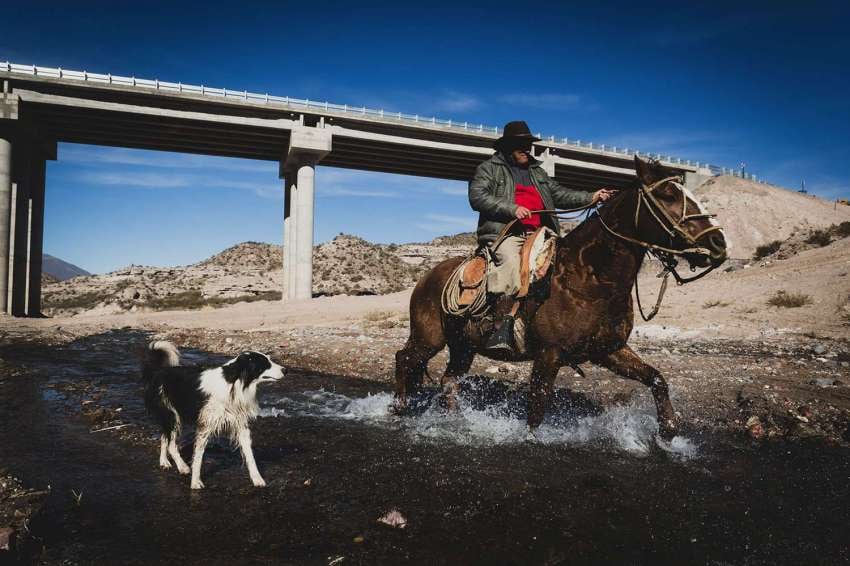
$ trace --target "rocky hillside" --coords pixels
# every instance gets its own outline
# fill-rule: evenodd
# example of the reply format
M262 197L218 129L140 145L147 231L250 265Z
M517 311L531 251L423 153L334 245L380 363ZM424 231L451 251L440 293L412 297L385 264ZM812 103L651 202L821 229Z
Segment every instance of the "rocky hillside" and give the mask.
M313 293L320 295L352 294L356 295L371 294L384 294L401 290L414 285L423 270L421 266L414 265L404 261L394 253L395 247L374 244L355 236L341 234L332 240L315 248L313 262Z
M167 268L134 265L103 275L83 276L64 281L46 276L43 281L45 314L73 314L94 309L110 312L145 309L156 310L213 307L244 301L280 299L283 286L281 246L255 242L244 242L231 247L207 259L192 265ZM472 244L460 245L450 236L447 244L413 244L420 252L414 252L404 246L373 244L358 237L341 234L329 242L316 246L314 253L314 295L363 295L386 294L413 286L422 273L440 260L457 255L466 255L472 248Z
M263 243L247 242L232 247L208 259L193 265L168 268L133 265L107 274L78 277L64 281L46 282L43 289L43 309L46 314L71 314L94 309L111 312L143 308L157 310L211 307L238 302L281 298L281 247Z
M724 232L729 245L730 257L738 259L750 259L758 247L777 240L786 240L794 234L807 233L812 229L823 228L850 220L850 206L839 204L812 196L769 185L760 184L730 176L721 176L708 179L696 189L696 194L709 212L717 214L717 220L724 228Z

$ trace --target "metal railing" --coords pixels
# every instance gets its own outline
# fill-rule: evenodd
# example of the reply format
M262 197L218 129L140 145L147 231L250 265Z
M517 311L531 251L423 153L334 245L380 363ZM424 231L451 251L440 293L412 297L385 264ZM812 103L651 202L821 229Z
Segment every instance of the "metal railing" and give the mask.
M280 106L295 110L342 113L348 115L365 117L386 121L480 135L493 138L500 137L501 129L497 127L458 121L369 108L365 106L340 105L328 102L255 93L247 91L213 87L117 75L11 63L0 63L0 71L49 78L67 79L121 86L150 89L163 92L190 94L237 101ZM766 183L752 174L741 175L739 171L702 162L682 159L674 156L648 153L633 149L554 136L544 136L538 133L537 136L552 144L623 156L642 156L670 163L695 167L699 169L707 169L714 175L733 175L757 182Z

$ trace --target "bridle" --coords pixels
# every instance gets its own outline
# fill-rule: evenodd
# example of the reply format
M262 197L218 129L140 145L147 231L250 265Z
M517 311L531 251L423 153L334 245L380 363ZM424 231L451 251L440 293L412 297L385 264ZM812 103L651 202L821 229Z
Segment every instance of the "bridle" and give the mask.
M687 214L688 197L680 176L671 176L659 180L649 185L641 184L637 196L637 203L634 216L634 227L638 228L642 209L648 210L658 225L669 237L671 246L676 239L683 240L688 247L680 249L658 245L621 234L610 228L597 210L597 215L603 227L613 236L645 248L647 252L657 258L665 268L658 276L663 279L655 307L647 316L644 312L640 300L637 277L635 281L636 296L640 314L645 321L651 320L658 312L665 292L669 275L673 274L678 286L702 278L714 269L714 264L692 277L681 277L676 269L679 263L678 256L697 255L711 259L711 252L706 248L699 246L697 241L706 234L723 229L718 225L713 225L692 236L684 227L688 221L712 218L716 215L699 212L695 214ZM682 212L680 218L674 218L658 200L654 190L669 182L677 187L682 197ZM691 266L691 272L697 269Z

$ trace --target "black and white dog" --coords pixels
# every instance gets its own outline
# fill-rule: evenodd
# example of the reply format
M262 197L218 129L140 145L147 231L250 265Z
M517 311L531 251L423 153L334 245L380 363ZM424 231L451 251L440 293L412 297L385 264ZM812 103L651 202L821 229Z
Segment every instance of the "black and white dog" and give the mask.
M150 342L145 351L142 364L142 374L146 385L145 404L149 413L156 418L162 429L159 464L164 470L171 467L168 456L172 458L181 474L191 473L191 489L200 489L204 487L201 477L201 468L204 450L211 435L226 433L239 445L253 485L260 487L267 485L257 469L252 450L249 423L258 415L257 387L260 383L280 380L286 371L266 355L256 352L244 352L221 366L209 368L180 366L180 353L172 343L165 341ZM181 457L176 442L182 425L193 425L196 430L191 470Z

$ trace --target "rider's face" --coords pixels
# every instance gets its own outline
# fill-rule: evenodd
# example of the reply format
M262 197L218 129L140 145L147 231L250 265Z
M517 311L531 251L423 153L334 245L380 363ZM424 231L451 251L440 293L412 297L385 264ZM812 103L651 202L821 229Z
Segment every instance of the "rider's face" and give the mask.
M530 145L515 149L512 153L512 157L518 165L527 165L529 162L529 155L531 151L531 146Z

